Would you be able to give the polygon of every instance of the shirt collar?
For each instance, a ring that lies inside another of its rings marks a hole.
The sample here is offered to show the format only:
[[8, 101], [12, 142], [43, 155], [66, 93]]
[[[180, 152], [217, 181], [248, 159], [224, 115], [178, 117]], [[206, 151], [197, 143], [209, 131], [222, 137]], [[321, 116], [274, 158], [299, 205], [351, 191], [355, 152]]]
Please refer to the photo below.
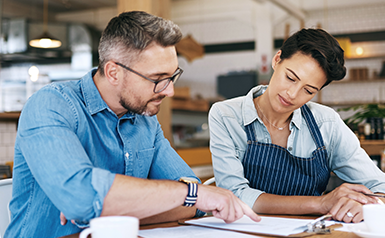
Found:
[[[242, 114], [244, 125], [246, 127], [249, 123], [250, 124], [256, 120], [259, 120], [262, 124], [262, 120], [259, 117], [256, 109], [254, 103], [253, 99], [263, 94], [266, 90], [268, 86], [266, 85], [260, 85], [251, 89], [245, 97], [244, 97], [242, 105]], [[297, 109], [293, 112], [293, 116], [290, 125], [290, 129], [292, 125], [293, 125], [300, 129], [302, 118], [301, 109]]]
[[[81, 87], [83, 96], [86, 106], [89, 111], [91, 115], [93, 115], [106, 109], [112, 113], [116, 115], [108, 106], [104, 100], [102, 98], [94, 82], [93, 77], [96, 74], [97, 68], [94, 68], [86, 74], [81, 80]], [[120, 118], [120, 119], [131, 118], [135, 119], [135, 114], [130, 113], [132, 112], [127, 112], [127, 113]]]
[[254, 104], [253, 99], [261, 95], [266, 91], [267, 87], [268, 86], [262, 85], [255, 87], [251, 89], [245, 97], [244, 97], [242, 105], [242, 114], [244, 125], [245, 126], [252, 123], [253, 122], [257, 119], [261, 121], [259, 117]]

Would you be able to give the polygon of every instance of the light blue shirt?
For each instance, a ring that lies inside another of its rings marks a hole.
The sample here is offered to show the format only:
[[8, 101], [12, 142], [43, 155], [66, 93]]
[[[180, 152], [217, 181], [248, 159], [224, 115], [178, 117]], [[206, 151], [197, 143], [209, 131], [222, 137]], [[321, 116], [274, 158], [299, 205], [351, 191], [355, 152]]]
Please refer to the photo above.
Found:
[[[97, 71], [93, 70], [80, 80], [63, 83], [53, 83], [45, 87], [36, 93], [28, 100], [21, 113], [15, 146], [13, 185], [13, 198], [10, 204], [11, 216], [11, 223], [4, 237], [58, 237], [80, 232], [80, 228], [69, 222], [64, 226], [60, 225], [59, 215], [62, 211], [68, 220], [75, 220], [79, 223], [87, 223], [90, 219], [100, 216], [103, 206], [103, 201], [113, 182], [116, 174], [123, 174], [140, 178], [177, 180], [181, 177], [191, 177], [198, 179], [165, 138], [155, 115], [151, 117], [134, 114], [129, 112], [120, 118], [104, 102], [93, 81], [92, 76]], [[128, 193], [135, 191], [121, 191]]]
[[[245, 96], [218, 102], [213, 105], [209, 113], [210, 147], [217, 186], [227, 188], [252, 208], [258, 196], [264, 192], [250, 187], [249, 182], [244, 176], [242, 161], [247, 147], [247, 138], [245, 126], [252, 123], [255, 129], [257, 140], [264, 143], [272, 143], [269, 132], [258, 115], [253, 102], [254, 98], [263, 94], [268, 86], [256, 86]], [[355, 135], [345, 124], [338, 114], [331, 108], [312, 102], [306, 104], [311, 110], [322, 135], [328, 154], [328, 166], [338, 177], [347, 182], [364, 185], [374, 192], [385, 192], [385, 174], [375, 165], [367, 154], [360, 146], [359, 141]], [[316, 146], [305, 121], [302, 117], [300, 109], [293, 111], [293, 116], [289, 126], [291, 132], [288, 138], [286, 149], [293, 155], [306, 158], [310, 157]]]

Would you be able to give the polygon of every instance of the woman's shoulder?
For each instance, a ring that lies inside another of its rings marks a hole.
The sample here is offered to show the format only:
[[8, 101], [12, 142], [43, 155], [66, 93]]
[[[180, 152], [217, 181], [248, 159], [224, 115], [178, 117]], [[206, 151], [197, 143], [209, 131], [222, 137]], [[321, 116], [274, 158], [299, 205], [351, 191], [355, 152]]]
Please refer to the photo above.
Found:
[[210, 113], [212, 113], [216, 112], [221, 114], [221, 116], [228, 116], [241, 115], [243, 102], [245, 97], [246, 96], [242, 96], [234, 98], [233, 98], [221, 101], [215, 102], [212, 106], [210, 110]]
[[332, 108], [315, 102], [311, 102], [311, 101], [305, 104], [309, 107], [316, 121], [335, 121], [339, 118], [340, 118], [339, 114]]

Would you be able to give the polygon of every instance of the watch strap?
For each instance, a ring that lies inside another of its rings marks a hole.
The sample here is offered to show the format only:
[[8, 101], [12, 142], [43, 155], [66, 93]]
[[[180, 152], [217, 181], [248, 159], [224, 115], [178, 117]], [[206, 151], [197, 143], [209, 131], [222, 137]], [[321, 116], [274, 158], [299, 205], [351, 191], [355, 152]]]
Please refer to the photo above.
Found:
[[186, 184], [188, 187], [188, 192], [184, 203], [183, 206], [190, 207], [194, 206], [197, 200], [198, 184], [196, 183], [186, 183]]

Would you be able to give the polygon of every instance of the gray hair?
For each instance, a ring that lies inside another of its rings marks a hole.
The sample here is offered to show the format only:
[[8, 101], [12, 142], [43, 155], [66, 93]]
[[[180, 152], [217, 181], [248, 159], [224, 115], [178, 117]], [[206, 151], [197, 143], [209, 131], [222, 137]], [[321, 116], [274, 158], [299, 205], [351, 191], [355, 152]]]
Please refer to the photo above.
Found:
[[164, 47], [176, 45], [181, 40], [182, 34], [179, 27], [171, 21], [140, 11], [123, 12], [118, 16], [111, 19], [107, 26], [104, 30], [101, 37], [98, 50], [99, 54], [99, 65], [98, 69], [103, 76], [104, 74], [104, 66], [108, 60], [119, 60], [126, 64], [132, 62], [139, 53], [147, 48], [150, 44], [154, 42]]

